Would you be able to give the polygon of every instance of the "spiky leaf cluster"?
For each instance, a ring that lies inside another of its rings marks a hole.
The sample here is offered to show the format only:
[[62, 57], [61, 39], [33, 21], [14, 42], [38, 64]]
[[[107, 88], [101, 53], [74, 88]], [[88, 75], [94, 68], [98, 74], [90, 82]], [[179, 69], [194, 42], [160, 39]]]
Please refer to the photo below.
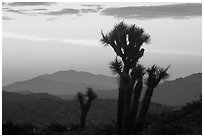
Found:
[[147, 69], [147, 71], [148, 77], [146, 81], [146, 85], [149, 87], [155, 88], [159, 83], [161, 80], [164, 80], [168, 78], [169, 77], [169, 73], [168, 75], [167, 70], [168, 70], [170, 66], [169, 65], [166, 69], [158, 67], [159, 66], [154, 65], [153, 66]]
[[114, 26], [113, 30], [112, 30], [106, 34], [102, 34], [104, 33], [101, 31], [102, 37], [100, 41], [101, 41], [104, 46], [111, 46], [115, 52], [117, 56], [120, 56], [123, 60], [128, 60], [134, 64], [131, 65], [135, 65], [134, 61], [135, 62], [140, 58], [141, 58], [144, 52], [144, 49], [140, 47], [144, 44], [142, 43], [146, 43], [150, 42], [150, 35], [146, 34], [143, 29], [144, 28], [140, 28], [134, 25], [127, 25], [123, 22], [120, 22]]
[[82, 108], [85, 104], [85, 101], [88, 100], [93, 100], [97, 98], [97, 94], [94, 92], [93, 88], [88, 87], [86, 91], [85, 90], [85, 94], [81, 92], [78, 92], [76, 96], [78, 101], [79, 101], [81, 106]]
[[140, 64], [138, 64], [134, 67], [133, 68], [131, 72], [131, 77], [133, 81], [135, 81], [139, 79], [143, 79], [142, 78], [146, 72], [145, 67]]
[[119, 76], [122, 72], [123, 68], [123, 64], [122, 61], [118, 60], [117, 55], [115, 59], [115, 60], [111, 62], [109, 66], [111, 70], [114, 75], [118, 75]]
[[94, 92], [93, 88], [89, 88], [91, 87], [87, 88], [86, 94], [85, 94], [88, 98], [89, 99], [93, 100], [97, 98], [97, 94]]

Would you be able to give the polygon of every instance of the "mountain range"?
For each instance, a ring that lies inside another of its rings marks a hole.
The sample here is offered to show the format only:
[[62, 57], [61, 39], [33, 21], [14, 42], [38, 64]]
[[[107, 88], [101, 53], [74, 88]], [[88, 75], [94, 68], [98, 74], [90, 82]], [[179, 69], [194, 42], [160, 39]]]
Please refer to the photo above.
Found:
[[[93, 87], [96, 92], [100, 98], [107, 99], [107, 98], [112, 99], [117, 99], [117, 78], [103, 75], [98, 75], [86, 72], [79, 72], [72, 70], [67, 71], [61, 71], [51, 74], [47, 74], [36, 77], [25, 81], [13, 83], [2, 88], [4, 90], [12, 92], [16, 92], [22, 94], [42, 93], [43, 92], [55, 95], [63, 99], [73, 99], [75, 95], [79, 91], [84, 91], [88, 87]], [[189, 76], [183, 78], [179, 78], [175, 80], [167, 81], [162, 83], [155, 89], [152, 101], [166, 105], [175, 106], [180, 106], [192, 101], [199, 99], [202, 92], [202, 73], [196, 73]], [[142, 93], [144, 94], [145, 86]]]
[[86, 72], [79, 72], [72, 70], [68, 70], [70, 71], [61, 71], [51, 74], [47, 74], [36, 77], [29, 80], [14, 83], [7, 86], [3, 87], [4, 90], [9, 91], [23, 91], [27, 90], [31, 91], [35, 93], [40, 92], [45, 92], [58, 95], [67, 94], [71, 95], [76, 94], [76, 92], [84, 90], [88, 87], [92, 87], [96, 90], [106, 90], [117, 89], [117, 85], [116, 80], [114, 77], [110, 77], [103, 75], [97, 75]]

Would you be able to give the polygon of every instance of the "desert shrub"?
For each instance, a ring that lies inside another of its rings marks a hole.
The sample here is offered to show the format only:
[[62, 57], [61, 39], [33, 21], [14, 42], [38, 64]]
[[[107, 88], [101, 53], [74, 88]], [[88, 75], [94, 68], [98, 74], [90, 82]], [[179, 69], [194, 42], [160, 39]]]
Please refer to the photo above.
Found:
[[195, 134], [193, 135], [198, 135], [202, 134], [202, 101], [200, 100], [198, 101], [194, 101], [190, 103], [188, 103], [179, 110], [177, 110], [169, 112], [163, 112], [165, 113], [151, 115], [151, 117], [149, 117], [150, 122], [149, 127], [147, 127], [143, 133], [144, 134], [149, 134], [172, 135], [190, 135]]
[[172, 123], [165, 125], [161, 125], [157, 127], [157, 130], [155, 134], [164, 135], [178, 135], [183, 133], [183, 129], [182, 125], [178, 125], [177, 123]]
[[[186, 114], [190, 114], [194, 112], [194, 111], [199, 109], [200, 108], [202, 108], [202, 101], [200, 100], [196, 101], [194, 101], [190, 103], [188, 103], [184, 106], [181, 108], [181, 111]], [[199, 110], [203, 111], [202, 110], [202, 109]]]
[[107, 125], [102, 125], [99, 127], [97, 129], [95, 133], [97, 135], [112, 135], [116, 134], [116, 132], [117, 130], [115, 125], [111, 124], [105, 124]]
[[68, 131], [66, 126], [62, 125], [58, 123], [51, 123], [51, 124], [47, 126], [47, 128], [49, 131], [60, 132], [64, 132]]
[[7, 123], [2, 124], [2, 134], [5, 135], [30, 135], [35, 134], [35, 132], [37, 129], [34, 125], [29, 123], [27, 124], [20, 124], [22, 125], [18, 124], [14, 124], [13, 122], [9, 121], [5, 122]]
[[81, 127], [80, 124], [76, 123], [72, 123], [68, 129], [68, 131], [72, 131], [80, 128]]

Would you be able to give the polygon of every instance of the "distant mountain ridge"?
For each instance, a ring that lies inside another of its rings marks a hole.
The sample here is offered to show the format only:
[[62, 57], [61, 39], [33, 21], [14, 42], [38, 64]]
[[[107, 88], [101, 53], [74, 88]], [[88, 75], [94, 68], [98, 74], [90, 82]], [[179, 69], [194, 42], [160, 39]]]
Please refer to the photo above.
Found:
[[202, 93], [202, 73], [196, 73], [189, 76], [170, 81], [166, 81], [158, 86], [155, 90], [154, 93], [152, 100], [163, 104], [166, 104], [174, 106], [177, 105], [184, 105], [188, 102], [191, 102], [195, 100], [199, 100], [200, 96]]
[[66, 94], [74, 94], [79, 91], [84, 90], [88, 87], [92, 87], [96, 90], [109, 90], [116, 89], [117, 87], [116, 78], [103, 75], [99, 75], [93, 74], [86, 72], [79, 72], [72, 70], [68, 70], [70, 71], [61, 71], [51, 74], [47, 74], [36, 77], [32, 79], [20, 82], [16, 82], [7, 86], [3, 87], [4, 90], [9, 91], [22, 91], [29, 90], [35, 93], [38, 92], [46, 92], [52, 94], [59, 94], [57, 95]]
[[56, 81], [61, 82], [70, 82], [76, 84], [91, 84], [95, 85], [93, 84], [98, 85], [106, 87], [115, 88], [117, 86], [115, 78], [99, 74], [94, 74], [87, 72], [78, 71], [78, 72], [74, 70], [71, 70], [67, 71], [59, 71], [52, 74], [48, 74], [40, 76], [40, 78]]
[[[55, 95], [63, 99], [73, 99], [78, 91], [82, 91], [89, 87], [93, 87], [100, 98], [107, 99], [105, 98], [113, 99], [117, 99], [117, 80], [116, 78], [103, 75], [99, 75], [93, 74], [86, 72], [79, 72], [72, 70], [67, 71], [60, 71], [52, 74], [48, 74], [42, 75], [26, 81], [13, 83], [7, 86], [3, 87], [4, 90], [13, 92], [18, 91], [24, 91], [28, 90], [34, 92], [32, 93], [44, 92]], [[165, 105], [178, 106], [183, 105], [188, 102], [199, 99], [199, 97], [202, 92], [202, 73], [196, 73], [189, 76], [183, 78], [179, 78], [175, 80], [166, 81], [161, 84], [155, 89], [152, 101], [160, 103]], [[143, 95], [145, 89], [143, 87]]]

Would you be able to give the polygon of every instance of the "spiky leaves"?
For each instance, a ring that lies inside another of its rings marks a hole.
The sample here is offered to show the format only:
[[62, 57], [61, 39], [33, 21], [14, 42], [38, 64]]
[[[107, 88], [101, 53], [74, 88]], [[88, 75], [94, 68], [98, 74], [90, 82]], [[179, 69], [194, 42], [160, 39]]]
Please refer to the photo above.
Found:
[[123, 66], [123, 62], [119, 60], [118, 61], [117, 55], [115, 59], [115, 60], [111, 62], [109, 66], [111, 70], [114, 75], [120, 76], [121, 72], [122, 74]]
[[144, 97], [142, 101], [142, 105], [140, 111], [137, 123], [137, 131], [141, 131], [143, 129], [144, 125], [145, 118], [147, 114], [151, 101], [152, 96], [153, 94], [154, 88], [158, 85], [160, 81], [165, 79], [169, 77], [169, 73], [168, 75], [167, 70], [168, 70], [170, 66], [169, 66], [165, 69], [158, 67], [155, 65], [153, 65], [153, 66], [147, 69], [148, 77], [146, 81], [147, 89], [145, 93]]
[[[121, 57], [123, 60], [124, 61], [127, 59], [132, 61], [137, 62], [139, 58], [143, 55], [144, 51], [144, 49], [140, 49], [143, 44], [144, 43], [148, 43], [150, 40], [150, 35], [146, 34], [143, 29], [138, 27], [134, 25], [127, 25], [123, 22], [119, 22], [121, 23], [116, 24], [112, 30], [106, 34], [103, 34], [103, 32], [101, 32], [102, 36], [101, 40], [100, 40], [104, 46], [111, 46], [117, 55]], [[139, 54], [141, 55], [138, 55]], [[133, 59], [134, 58], [136, 59]]]
[[150, 35], [149, 35], [145, 33], [143, 28], [140, 28], [134, 25], [130, 25], [128, 28], [128, 35], [129, 45], [136, 47], [136, 50], [139, 51], [140, 46], [144, 43], [149, 43], [150, 41]]
[[[118, 134], [121, 134], [121, 130], [123, 134], [130, 134], [129, 130], [126, 128], [129, 128], [128, 123], [130, 115], [131, 109], [130, 104], [133, 89], [134, 85], [132, 81], [132, 77], [130, 73], [131, 71], [136, 65], [138, 61], [144, 54], [145, 49], [141, 47], [144, 43], [148, 43], [150, 40], [150, 36], [144, 32], [143, 28], [140, 28], [134, 25], [129, 25], [125, 24], [123, 21], [115, 25], [112, 30], [105, 34], [101, 32], [102, 37], [100, 41], [103, 45], [107, 47], [108, 46], [112, 47], [117, 56], [121, 57], [121, 60], [116, 59], [110, 63], [110, 67], [113, 73], [120, 76], [119, 87], [118, 100], [117, 121]], [[135, 76], [134, 79], [136, 80]]]
[[78, 92], [76, 96], [78, 101], [80, 102], [80, 106], [82, 110], [84, 107], [84, 95], [80, 92]]
[[80, 102], [81, 107], [85, 106], [85, 102], [86, 98], [88, 100], [93, 100], [97, 98], [97, 94], [94, 92], [93, 88], [90, 87], [89, 86], [85, 92], [85, 94], [81, 93], [83, 92], [78, 92], [76, 96], [78, 101]]
[[93, 100], [97, 98], [97, 95], [92, 88], [88, 87], [84, 94], [80, 92], [77, 93], [77, 99], [80, 103], [81, 111], [82, 112], [81, 115], [80, 122], [81, 122], [80, 124], [83, 129], [85, 127], [86, 119], [88, 111], [90, 108]]
[[170, 64], [166, 69], [162, 68], [159, 68], [158, 73], [157, 71], [158, 78], [158, 82], [157, 80], [158, 84], [161, 80], [164, 80], [168, 78], [169, 77], [169, 73], [167, 73], [168, 68], [169, 70]]
[[138, 64], [134, 67], [133, 68], [131, 72], [131, 78], [133, 82], [134, 84], [136, 80], [141, 79], [146, 72], [145, 67], [140, 64]]
[[86, 93], [86, 97], [87, 95], [88, 99], [93, 100], [97, 98], [97, 94], [94, 92], [93, 88], [88, 87]]
[[146, 83], [147, 86], [150, 87], [154, 88], [158, 85], [161, 80], [164, 80], [168, 78], [169, 77], [169, 73], [168, 75], [167, 71], [169, 69], [170, 65], [166, 68], [167, 69], [161, 68], [155, 65], [153, 65], [153, 66], [147, 69], [148, 77]]

